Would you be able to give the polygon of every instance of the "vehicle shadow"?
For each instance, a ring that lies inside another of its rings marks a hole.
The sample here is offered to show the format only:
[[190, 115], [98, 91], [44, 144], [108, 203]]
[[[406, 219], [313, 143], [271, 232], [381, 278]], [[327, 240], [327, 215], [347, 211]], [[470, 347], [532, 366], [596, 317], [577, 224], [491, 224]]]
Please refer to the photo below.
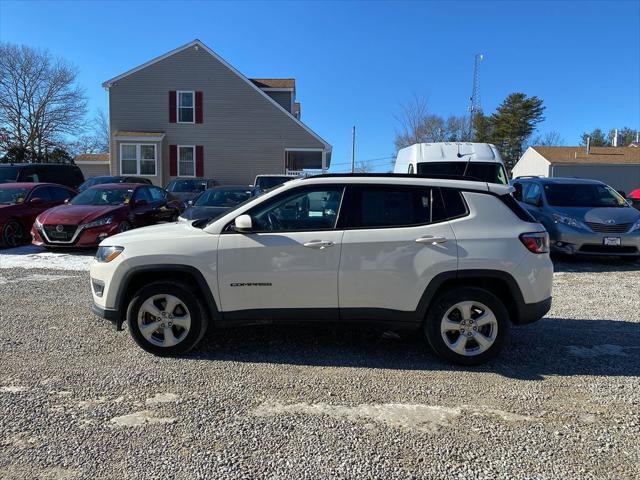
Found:
[[361, 327], [333, 325], [280, 325], [214, 330], [189, 357], [202, 360], [223, 360], [239, 362], [404, 370], [424, 370], [492, 372], [506, 377], [527, 380], [540, 380], [549, 375], [631, 376], [640, 376], [640, 324], [624, 321], [551, 318], [546, 318], [531, 325], [512, 328], [510, 342], [498, 358], [482, 366], [470, 368], [455, 366], [437, 358], [418, 332], [400, 332], [396, 335], [379, 329], [365, 329]]
[[563, 255], [557, 255], [555, 254], [551, 256], [554, 264], [554, 272], [588, 273], [593, 272], [615, 272], [640, 271], [640, 259], [636, 259], [616, 257], [597, 257], [581, 258]]

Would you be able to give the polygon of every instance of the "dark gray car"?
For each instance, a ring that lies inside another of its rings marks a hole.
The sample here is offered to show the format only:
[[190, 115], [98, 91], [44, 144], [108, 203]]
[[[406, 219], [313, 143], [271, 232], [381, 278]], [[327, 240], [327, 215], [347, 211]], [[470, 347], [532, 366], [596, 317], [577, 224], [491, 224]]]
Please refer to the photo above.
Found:
[[179, 219], [183, 221], [189, 221], [202, 219], [206, 219], [210, 220], [222, 214], [241, 203], [260, 194], [262, 190], [253, 186], [220, 186], [208, 190], [198, 197], [194, 204], [185, 210]]
[[554, 178], [529, 177], [513, 179], [511, 183], [516, 189], [514, 196], [528, 212], [544, 225], [550, 235], [552, 251], [567, 254], [598, 255], [640, 256], [640, 211], [630, 206], [628, 202], [611, 187], [599, 181], [573, 178]]
[[206, 190], [219, 185], [219, 182], [213, 179], [193, 178], [181, 178], [179, 177], [169, 182], [165, 189], [169, 192], [176, 198], [184, 202], [185, 206], [187, 206], [189, 201], [193, 201]]

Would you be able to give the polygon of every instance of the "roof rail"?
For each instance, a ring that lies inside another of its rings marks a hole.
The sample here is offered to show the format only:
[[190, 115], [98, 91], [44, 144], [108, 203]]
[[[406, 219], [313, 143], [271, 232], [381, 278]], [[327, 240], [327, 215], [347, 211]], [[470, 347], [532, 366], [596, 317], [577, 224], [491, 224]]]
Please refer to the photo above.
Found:
[[538, 175], [523, 175], [515, 177], [514, 176], [513, 180], [517, 179], [526, 178], [539, 178], [542, 176]]
[[396, 173], [347, 173], [337, 173], [313, 175], [306, 177], [307, 179], [312, 178], [326, 178], [345, 177], [368, 178], [408, 178], [439, 179], [460, 180], [473, 181], [477, 182], [482, 180], [476, 177], [465, 175], [427, 174], [412, 174], [404, 173], [400, 174]]

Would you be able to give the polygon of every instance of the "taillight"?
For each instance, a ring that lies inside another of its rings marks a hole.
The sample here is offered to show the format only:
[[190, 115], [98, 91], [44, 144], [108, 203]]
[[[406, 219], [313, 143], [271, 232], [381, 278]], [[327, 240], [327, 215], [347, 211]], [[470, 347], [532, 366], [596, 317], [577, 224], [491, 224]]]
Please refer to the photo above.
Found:
[[519, 236], [521, 241], [527, 249], [533, 253], [540, 254], [549, 252], [549, 236], [547, 232], [538, 232], [524, 233]]

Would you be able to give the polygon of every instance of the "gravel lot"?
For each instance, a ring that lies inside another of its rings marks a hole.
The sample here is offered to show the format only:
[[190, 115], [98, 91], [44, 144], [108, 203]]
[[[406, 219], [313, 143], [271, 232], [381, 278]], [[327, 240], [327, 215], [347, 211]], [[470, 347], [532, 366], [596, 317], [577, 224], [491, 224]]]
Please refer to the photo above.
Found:
[[0, 479], [148, 478], [425, 478], [638, 479], [640, 472], [640, 264], [610, 260], [596, 262], [558, 261], [552, 312], [538, 324], [513, 329], [511, 344], [497, 361], [477, 369], [456, 368], [437, 360], [419, 338], [372, 331], [322, 327], [264, 327], [213, 332], [201, 348], [184, 359], [158, 359], [142, 352], [129, 337], [91, 314], [87, 272], [0, 267]]

